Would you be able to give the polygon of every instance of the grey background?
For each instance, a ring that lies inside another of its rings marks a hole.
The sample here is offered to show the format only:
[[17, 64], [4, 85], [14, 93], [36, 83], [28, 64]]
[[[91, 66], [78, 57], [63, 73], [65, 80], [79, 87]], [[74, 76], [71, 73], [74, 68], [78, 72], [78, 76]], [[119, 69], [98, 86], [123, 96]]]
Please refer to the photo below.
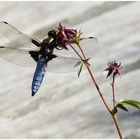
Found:
[[[80, 138], [118, 138], [114, 125], [110, 117], [102, 103], [95, 89], [92, 85], [87, 71], [83, 71], [80, 78], [77, 78], [77, 73], [64, 73], [60, 74], [47, 72], [42, 85], [39, 91], [35, 97], [31, 97], [31, 86], [32, 78], [35, 68], [25, 68], [14, 65], [0, 58], [0, 138]], [[118, 77], [116, 83], [116, 93], [117, 99], [128, 98], [140, 101], [140, 77], [140, 6], [139, 2], [87, 2], [74, 2], [18, 2], [0, 2], [0, 20], [6, 21], [10, 23], [20, 30], [27, 34], [35, 36], [41, 40], [46, 36], [49, 29], [50, 29], [60, 22], [67, 25], [74, 26], [83, 30], [85, 34], [95, 36], [99, 41], [97, 45], [100, 49], [95, 57], [93, 52], [94, 61], [92, 62], [94, 74], [100, 86], [110, 105], [112, 105], [111, 88], [110, 81], [105, 79], [103, 72], [106, 66], [106, 62], [110, 60], [116, 60], [122, 63], [123, 67], [121, 78]], [[123, 135], [126, 138], [140, 138], [140, 112], [135, 109], [131, 109], [128, 113], [120, 111], [118, 115]]]

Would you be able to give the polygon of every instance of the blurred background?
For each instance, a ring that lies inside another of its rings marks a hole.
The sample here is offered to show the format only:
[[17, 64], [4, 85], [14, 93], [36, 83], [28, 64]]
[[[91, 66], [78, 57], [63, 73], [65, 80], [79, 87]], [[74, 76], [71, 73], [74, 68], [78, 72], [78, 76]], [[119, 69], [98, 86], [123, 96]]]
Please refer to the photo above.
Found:
[[[0, 58], [0, 138], [80, 138], [118, 138], [114, 125], [111, 119], [91, 82], [88, 72], [84, 70], [79, 79], [76, 73], [60, 73], [62, 74], [47, 72], [46, 73], [43, 83], [36, 96], [31, 97], [31, 86], [32, 78], [34, 73], [35, 67], [27, 68], [17, 66]], [[116, 95], [118, 100], [126, 98], [140, 101], [140, 36], [140, 2], [112, 2], [104, 1], [93, 2], [87, 1], [79, 2], [73, 1], [65, 2], [61, 1], [53, 2], [47, 1], [41, 2], [14, 2], [0, 2], [0, 20], [9, 22], [21, 31], [25, 33], [33, 36], [41, 40], [46, 36], [48, 31], [54, 27], [60, 22], [66, 25], [73, 26], [83, 31], [85, 35], [95, 36], [98, 40], [98, 43], [96, 47], [100, 48], [96, 55], [92, 50], [90, 55], [95, 59], [92, 62], [92, 68], [97, 81], [99, 84], [104, 95], [108, 100], [109, 104], [112, 105], [112, 99], [110, 81], [105, 79], [104, 70], [106, 67], [106, 63], [110, 60], [115, 60], [122, 63], [123, 69], [122, 68], [121, 79], [119, 76], [116, 81]], [[120, 110], [118, 117], [124, 138], [140, 138], [140, 111], [135, 109], [130, 109], [129, 113]]]

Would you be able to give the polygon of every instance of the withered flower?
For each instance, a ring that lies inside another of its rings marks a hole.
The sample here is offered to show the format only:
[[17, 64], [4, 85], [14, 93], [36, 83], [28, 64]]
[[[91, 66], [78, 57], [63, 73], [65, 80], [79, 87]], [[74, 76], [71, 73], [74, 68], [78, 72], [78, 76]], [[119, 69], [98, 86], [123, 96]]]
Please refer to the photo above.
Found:
[[66, 28], [60, 23], [58, 28], [57, 39], [59, 40], [60, 44], [60, 46], [58, 47], [65, 49], [67, 49], [66, 45], [70, 43], [74, 43], [78, 44], [80, 40], [80, 35], [81, 37], [82, 32], [78, 31], [80, 32], [76, 31], [78, 30]]
[[122, 67], [120, 62], [119, 64], [115, 61], [111, 61], [107, 63], [107, 67], [108, 66], [105, 70], [106, 71], [108, 71], [107, 77], [105, 78], [108, 78], [112, 73], [114, 78], [117, 74], [120, 75], [120, 71]]

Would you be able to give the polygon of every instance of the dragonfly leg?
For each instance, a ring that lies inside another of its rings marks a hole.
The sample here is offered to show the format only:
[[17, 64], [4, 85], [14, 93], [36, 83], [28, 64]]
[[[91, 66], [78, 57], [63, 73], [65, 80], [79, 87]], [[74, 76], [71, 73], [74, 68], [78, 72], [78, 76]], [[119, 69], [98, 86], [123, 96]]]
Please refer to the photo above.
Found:
[[33, 51], [29, 51], [29, 53], [33, 59], [37, 62], [38, 62], [39, 54], [39, 52]]

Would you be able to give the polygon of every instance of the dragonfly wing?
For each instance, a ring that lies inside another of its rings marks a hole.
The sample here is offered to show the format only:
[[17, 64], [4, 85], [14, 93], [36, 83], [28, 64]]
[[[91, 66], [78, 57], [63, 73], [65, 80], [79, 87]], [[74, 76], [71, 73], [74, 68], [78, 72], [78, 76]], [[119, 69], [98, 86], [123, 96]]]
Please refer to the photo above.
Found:
[[[68, 49], [69, 50], [54, 50], [54, 53], [57, 57], [49, 61], [47, 67], [47, 71], [54, 72], [71, 72], [78, 71], [80, 68], [80, 66], [76, 66], [76, 67], [74, 66], [78, 63], [76, 62], [81, 62], [81, 59], [80, 58], [76, 58], [77, 56], [77, 55], [73, 50], [69, 44], [68, 46], [67, 45]], [[80, 45], [85, 53], [87, 54], [89, 53], [93, 55], [94, 54], [98, 51], [98, 47], [95, 47], [95, 44], [99, 41], [95, 38], [93, 37], [90, 37], [86, 38], [81, 38], [80, 43]], [[76, 50], [77, 51], [80, 53], [80, 51], [77, 45], [76, 44], [72, 44], [72, 45]]]
[[39, 41], [36, 39], [34, 39], [25, 34], [21, 32], [13, 26], [10, 24], [6, 22], [2, 22], [4, 21], [0, 22], [0, 46], [4, 46], [9, 48], [28, 50], [35, 50], [38, 48], [36, 47], [40, 45], [40, 41]]
[[14, 49], [6, 48], [0, 48], [0, 57], [1, 57], [6, 60], [16, 65], [18, 65], [24, 67], [29, 67], [36, 66], [36, 62], [31, 56], [29, 53], [29, 51], [23, 50]]
[[49, 61], [47, 62], [47, 66], [46, 70], [50, 72], [61, 73], [67, 72], [71, 72], [78, 71], [79, 69], [78, 65], [77, 67], [74, 66], [78, 63], [77, 62], [81, 61], [81, 60], [77, 58], [65, 57], [61, 56], [57, 56], [55, 57]]
[[3, 36], [4, 38], [0, 38], [0, 45], [3, 46], [2, 44], [4, 44], [5, 47], [12, 48], [27, 50], [35, 50], [38, 48], [36, 47], [40, 45], [40, 41], [36, 39], [34, 39], [25, 34], [21, 32], [13, 26], [10, 24], [6, 22], [0, 22], [0, 33], [1, 37]]
[[81, 38], [80, 45], [82, 49], [85, 53], [89, 53], [92, 52], [94, 56], [99, 50], [99, 47], [95, 45], [99, 42], [98, 41], [97, 38], [93, 37], [89, 37], [85, 38]]
[[[92, 55], [95, 55], [99, 49], [96, 45], [98, 41], [95, 37], [84, 37], [86, 38], [81, 38], [80, 42], [80, 46], [84, 52], [88, 55], [89, 54], [90, 56], [92, 52]], [[59, 54], [65, 56], [75, 57], [77, 56], [76, 54], [70, 45], [68, 44], [67, 46], [68, 50], [65, 49], [59, 50], [56, 49], [54, 52], [55, 54]], [[77, 45], [78, 44], [72, 43], [71, 45], [75, 48], [78, 53], [81, 53]]]
[[38, 51], [39, 49], [39, 47], [36, 47], [40, 45], [40, 43], [39, 41], [27, 36], [28, 35], [26, 35], [18, 30], [10, 24], [2, 21], [1, 23], [0, 21], [0, 57], [1, 57], [8, 61], [17, 65], [23, 66], [26, 67], [34, 66], [36, 64], [34, 60], [31, 57], [29, 53], [30, 50]]

